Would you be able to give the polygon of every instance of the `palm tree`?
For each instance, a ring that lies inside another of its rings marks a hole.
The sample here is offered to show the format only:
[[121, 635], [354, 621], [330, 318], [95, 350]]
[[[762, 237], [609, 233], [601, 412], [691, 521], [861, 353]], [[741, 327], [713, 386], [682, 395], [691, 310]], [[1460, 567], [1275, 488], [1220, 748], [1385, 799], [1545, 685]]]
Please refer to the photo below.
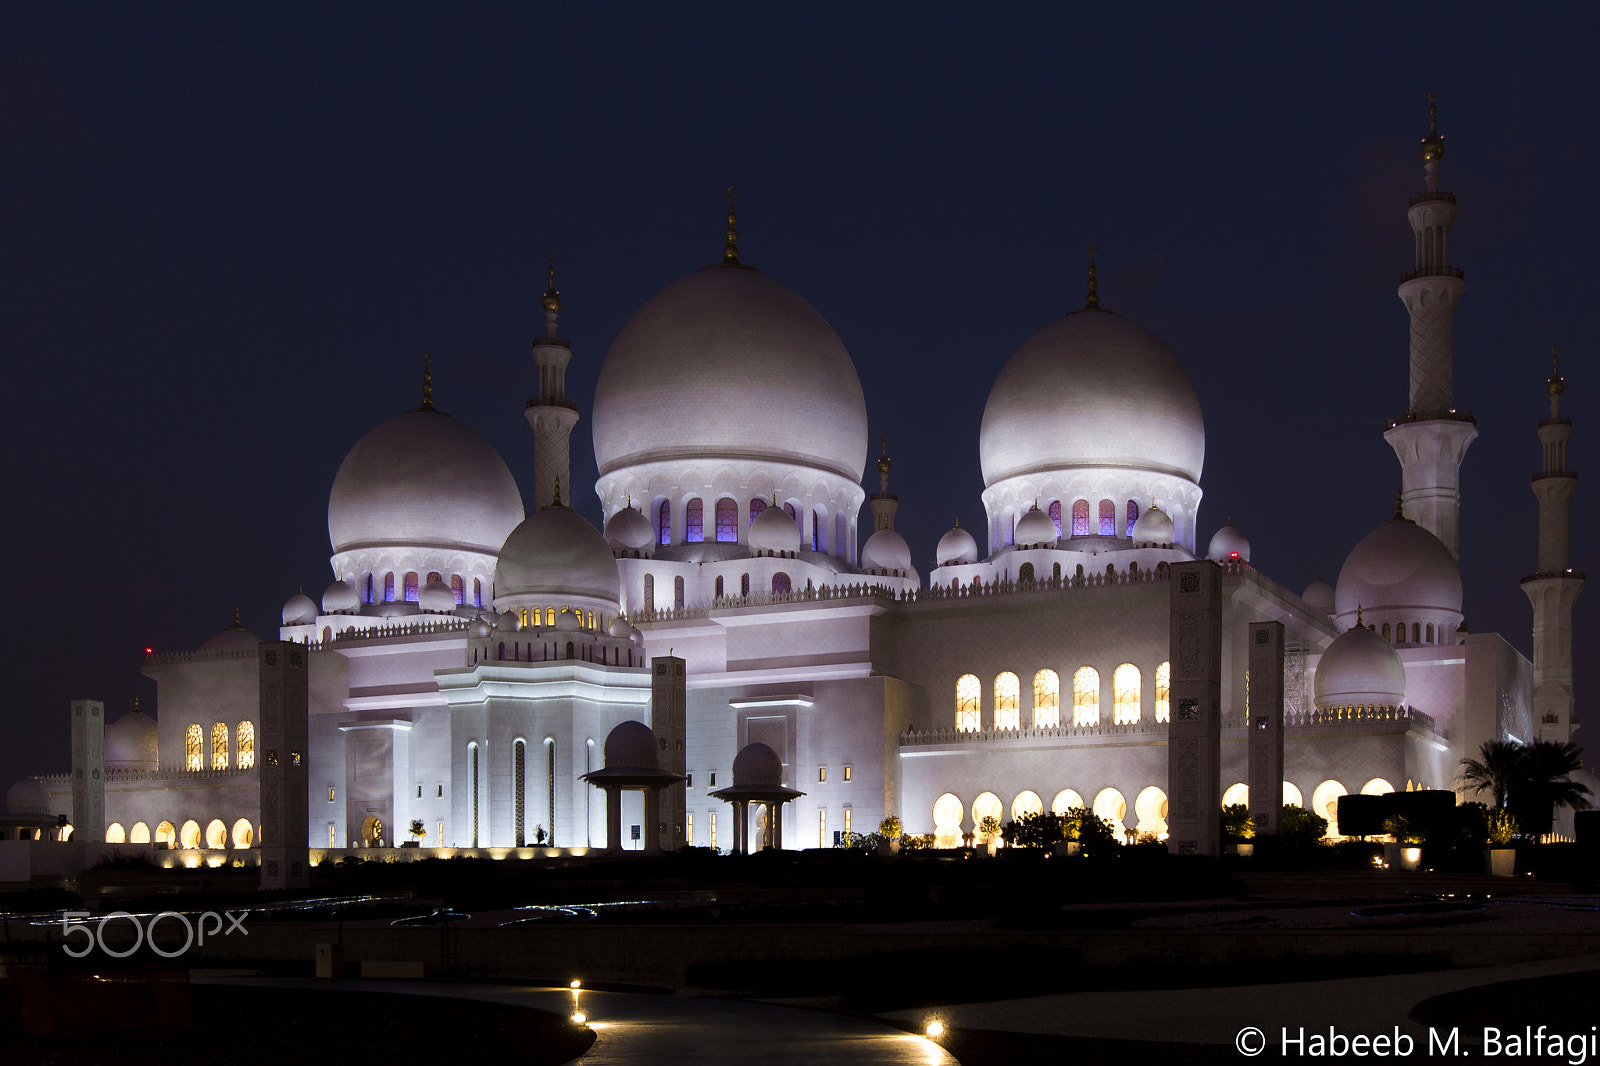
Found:
[[1571, 742], [1537, 740], [1521, 748], [1518, 774], [1512, 802], [1519, 812], [1518, 820], [1532, 832], [1548, 832], [1554, 809], [1564, 807], [1575, 811], [1588, 808], [1591, 789], [1586, 785], [1570, 780], [1570, 775], [1583, 769], [1579, 748]]
[[1518, 784], [1523, 756], [1523, 745], [1513, 741], [1484, 741], [1480, 749], [1480, 758], [1462, 760], [1461, 775], [1464, 784], [1477, 793], [1492, 791], [1496, 808], [1505, 808], [1514, 786]]

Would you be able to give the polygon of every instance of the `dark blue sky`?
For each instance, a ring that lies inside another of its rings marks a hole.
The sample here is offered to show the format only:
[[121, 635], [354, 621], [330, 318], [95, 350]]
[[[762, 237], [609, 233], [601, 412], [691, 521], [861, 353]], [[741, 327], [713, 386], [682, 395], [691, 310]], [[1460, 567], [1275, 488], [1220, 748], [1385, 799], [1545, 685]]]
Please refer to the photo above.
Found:
[[[66, 701], [81, 694], [107, 699], [113, 720], [154, 688], [138, 674], [142, 648], [188, 649], [228, 622], [235, 601], [257, 634], [272, 635], [284, 598], [327, 585], [326, 494], [343, 454], [368, 428], [417, 402], [421, 352], [433, 352], [438, 405], [490, 438], [527, 488], [533, 455], [521, 401], [536, 391], [528, 341], [540, 331], [544, 254], [556, 253], [573, 358], [568, 391], [585, 412], [574, 445], [575, 504], [598, 522], [588, 406], [604, 352], [630, 313], [654, 291], [719, 256], [724, 185], [737, 182], [743, 258], [803, 294], [830, 320], [857, 362], [876, 434], [889, 433], [904, 532], [922, 569], [950, 522], [982, 527], [976, 435], [988, 386], [1022, 340], [1082, 300], [1083, 245], [1098, 241], [1102, 304], [1139, 320], [1171, 346], [1196, 382], [1208, 426], [1201, 541], [1229, 515], [1252, 539], [1258, 568], [1297, 592], [1390, 513], [1399, 468], [1380, 430], [1406, 406], [1407, 317], [1393, 290], [1412, 257], [1405, 202], [1419, 187], [1427, 91], [1439, 90], [1444, 185], [1460, 198], [1452, 251], [1468, 282], [1457, 326], [1456, 400], [1481, 422], [1464, 470], [1463, 543], [1468, 621], [1529, 650], [1530, 612], [1516, 580], [1535, 565], [1534, 471], [1550, 344], [1563, 346], [1577, 470], [1600, 470], [1595, 282], [1596, 16], [1591, 4], [1473, 17], [1460, 8], [1397, 16], [1377, 4], [1315, 22], [1266, 7], [1144, 6], [1138, 19], [1067, 4], [997, 12], [970, 5], [724, 7], [344, 4], [220, 11], [11, 4], [0, 12], [0, 328], [9, 403], [3, 426], [9, 499], [2, 535], [16, 583], [0, 697], [0, 782], [67, 765]], [[1599, 572], [1600, 485], [1582, 483], [1574, 512], [1575, 564]], [[1600, 591], [1579, 600], [1578, 655], [1593, 658]], [[1589, 667], [1579, 674], [1581, 710], [1600, 679]]]

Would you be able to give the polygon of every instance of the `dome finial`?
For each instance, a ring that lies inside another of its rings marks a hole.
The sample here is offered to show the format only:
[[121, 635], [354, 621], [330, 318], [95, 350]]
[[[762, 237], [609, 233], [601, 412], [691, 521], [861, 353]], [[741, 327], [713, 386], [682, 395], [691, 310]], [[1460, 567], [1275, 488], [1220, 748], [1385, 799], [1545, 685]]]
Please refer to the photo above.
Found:
[[547, 288], [540, 303], [547, 314], [547, 319], [553, 328], [554, 321], [553, 316], [560, 310], [561, 304], [559, 291], [556, 286], [555, 275], [555, 269], [553, 263], [553, 252], [547, 256]]
[[1363, 611], [1362, 606], [1358, 604], [1358, 616], [1356, 626], [1357, 629], [1362, 629], [1366, 628], [1363, 623]]
[[891, 460], [887, 452], [887, 437], [886, 432], [881, 434], [880, 442], [881, 444], [880, 453], [880, 457], [876, 464], [880, 474], [887, 476], [891, 468]]
[[419, 409], [425, 411], [434, 411], [432, 390], [431, 369], [431, 354], [424, 352], [424, 368], [421, 405]]
[[1431, 163], [1441, 159], [1444, 153], [1443, 137], [1438, 133], [1436, 120], [1437, 108], [1436, 101], [1438, 96], [1437, 89], [1429, 92], [1429, 132], [1422, 142], [1422, 155], [1426, 163]]
[[729, 184], [725, 191], [725, 196], [728, 202], [728, 209], [726, 219], [725, 246], [723, 254], [723, 262], [727, 265], [740, 265], [737, 243], [736, 217], [734, 203], [737, 192], [735, 185]]
[[1097, 273], [1095, 259], [1097, 244], [1091, 241], [1087, 246], [1086, 251], [1089, 259], [1087, 281], [1087, 293], [1085, 309], [1094, 309], [1099, 307], [1097, 288]]
[[557, 474], [554, 479], [554, 491], [551, 506], [556, 507], [563, 507], [561, 492], [560, 478]]
[[230, 628], [237, 630], [245, 628], [241, 624], [240, 607], [236, 603], [233, 608], [233, 618]]
[[1395, 512], [1393, 518], [1396, 520], [1405, 520], [1403, 508], [1403, 486], [1397, 488], [1395, 500]]
[[1552, 396], [1559, 396], [1564, 390], [1564, 379], [1559, 373], [1559, 346], [1552, 346], [1551, 350], [1552, 358], [1552, 368], [1550, 377], [1547, 382], [1548, 393]]

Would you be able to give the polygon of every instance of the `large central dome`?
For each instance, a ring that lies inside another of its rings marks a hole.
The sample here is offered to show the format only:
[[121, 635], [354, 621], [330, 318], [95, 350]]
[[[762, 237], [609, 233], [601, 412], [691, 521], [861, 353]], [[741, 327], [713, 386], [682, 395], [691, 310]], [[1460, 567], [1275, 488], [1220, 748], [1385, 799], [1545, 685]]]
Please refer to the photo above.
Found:
[[833, 473], [853, 483], [861, 479], [867, 455], [867, 416], [863, 394], [851, 357], [827, 321], [800, 296], [756, 270], [735, 264], [705, 268], [661, 290], [634, 314], [611, 347], [597, 382], [593, 416], [593, 439], [600, 476], [639, 464], [666, 461], [754, 460], [809, 467]]
[[1204, 460], [1204, 425], [1193, 383], [1170, 351], [1150, 332], [1113, 312], [1095, 309], [1070, 314], [1034, 334], [1009, 360], [993, 386], [985, 409], [980, 436], [980, 460], [987, 488], [1011, 477], [1062, 472], [1084, 467], [1129, 469], [1176, 476], [1198, 484]]

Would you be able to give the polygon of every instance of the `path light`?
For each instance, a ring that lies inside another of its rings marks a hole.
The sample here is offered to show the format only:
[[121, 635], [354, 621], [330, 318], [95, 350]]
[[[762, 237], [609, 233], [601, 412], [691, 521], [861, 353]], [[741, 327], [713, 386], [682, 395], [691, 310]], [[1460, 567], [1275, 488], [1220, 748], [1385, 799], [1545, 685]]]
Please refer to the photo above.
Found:
[[937, 1020], [933, 1020], [928, 1023], [925, 1030], [927, 1037], [935, 1039], [944, 1034], [944, 1028], [943, 1023]]
[[586, 1015], [580, 1011], [575, 1011], [571, 1016], [571, 1020], [575, 1025], [584, 1026], [587, 1020]]
[[581, 982], [582, 981], [575, 979], [570, 982], [569, 987], [574, 990], [577, 990], [581, 988]]

